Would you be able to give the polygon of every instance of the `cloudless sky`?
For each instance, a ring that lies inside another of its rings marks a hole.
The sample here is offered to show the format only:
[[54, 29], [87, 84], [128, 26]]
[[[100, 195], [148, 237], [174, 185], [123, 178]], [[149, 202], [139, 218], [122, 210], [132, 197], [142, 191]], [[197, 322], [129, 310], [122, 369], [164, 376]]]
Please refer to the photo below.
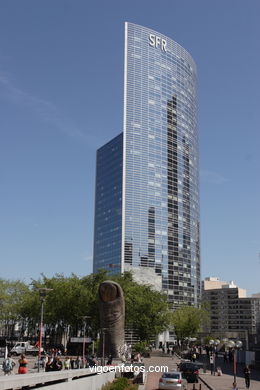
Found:
[[259, 274], [260, 270], [260, 180], [260, 120], [260, 2], [256, 0], [159, 0], [100, 1], [74, 0], [1, 0], [0, 5], [0, 196], [0, 278], [21, 278], [27, 282], [44, 272], [48, 277], [56, 273], [85, 275], [92, 272], [92, 262], [94, 206], [95, 160], [96, 149], [123, 130], [123, 82], [124, 22], [129, 21], [154, 29], [172, 38], [190, 52], [197, 64], [199, 77], [199, 117], [201, 196], [201, 238], [202, 276], [218, 276], [223, 280], [233, 280], [250, 293], [260, 292]]

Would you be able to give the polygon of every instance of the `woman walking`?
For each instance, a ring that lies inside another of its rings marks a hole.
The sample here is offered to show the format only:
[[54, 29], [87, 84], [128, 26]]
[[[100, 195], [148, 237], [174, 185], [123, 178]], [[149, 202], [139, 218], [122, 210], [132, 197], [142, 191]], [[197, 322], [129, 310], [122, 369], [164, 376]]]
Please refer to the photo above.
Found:
[[21, 357], [18, 362], [19, 362], [19, 365], [18, 374], [26, 374], [27, 372], [27, 366], [28, 362], [26, 358], [25, 359], [25, 355], [22, 354]]

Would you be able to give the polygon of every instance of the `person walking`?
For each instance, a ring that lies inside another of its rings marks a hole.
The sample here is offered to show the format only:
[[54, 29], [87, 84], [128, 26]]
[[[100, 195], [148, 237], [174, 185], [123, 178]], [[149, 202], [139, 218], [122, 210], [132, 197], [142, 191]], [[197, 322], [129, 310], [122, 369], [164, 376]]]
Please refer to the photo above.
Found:
[[61, 371], [63, 367], [63, 365], [60, 359], [58, 359], [60, 358], [56, 356], [53, 361], [52, 370], [53, 371]]
[[53, 358], [50, 356], [49, 356], [45, 366], [45, 372], [48, 372], [53, 371]]
[[244, 375], [246, 388], [249, 388], [250, 386], [250, 376], [251, 372], [249, 367], [247, 364], [244, 369]]
[[4, 360], [2, 365], [2, 369], [4, 373], [5, 376], [11, 375], [12, 373], [13, 367], [14, 369], [15, 364], [14, 360], [9, 356], [7, 356]]
[[81, 359], [78, 355], [75, 361], [75, 367], [76, 369], [80, 369], [81, 367]]
[[112, 361], [113, 359], [111, 353], [108, 358], [108, 360], [106, 364], [107, 365], [112, 365]]
[[69, 370], [71, 367], [71, 362], [70, 357], [66, 356], [64, 363], [64, 368], [65, 370]]
[[21, 354], [21, 358], [17, 361], [19, 362], [18, 374], [26, 374], [27, 372], [27, 366], [28, 362], [27, 359], [26, 359], [24, 354]]

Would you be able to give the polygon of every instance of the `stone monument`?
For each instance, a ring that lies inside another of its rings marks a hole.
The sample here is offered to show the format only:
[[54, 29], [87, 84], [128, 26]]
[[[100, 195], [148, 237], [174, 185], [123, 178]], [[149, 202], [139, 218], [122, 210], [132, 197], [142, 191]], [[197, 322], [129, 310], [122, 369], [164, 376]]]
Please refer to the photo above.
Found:
[[120, 356], [124, 347], [124, 336], [125, 314], [125, 305], [123, 291], [120, 285], [113, 281], [108, 280], [101, 283], [99, 287], [99, 305], [100, 321], [101, 335], [99, 352], [102, 357], [104, 352], [104, 356], [112, 355], [113, 359]]

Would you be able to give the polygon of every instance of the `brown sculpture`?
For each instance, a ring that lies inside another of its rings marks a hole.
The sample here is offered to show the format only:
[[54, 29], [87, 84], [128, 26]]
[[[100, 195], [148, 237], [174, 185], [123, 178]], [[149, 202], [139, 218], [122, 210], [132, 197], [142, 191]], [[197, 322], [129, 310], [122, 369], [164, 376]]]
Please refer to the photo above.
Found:
[[123, 293], [121, 286], [117, 283], [113, 281], [108, 280], [100, 284], [99, 289], [99, 301], [100, 323], [101, 330], [100, 355], [104, 355], [107, 356], [112, 355], [113, 358], [120, 357], [122, 350], [124, 346], [124, 332], [125, 310], [125, 305]]

